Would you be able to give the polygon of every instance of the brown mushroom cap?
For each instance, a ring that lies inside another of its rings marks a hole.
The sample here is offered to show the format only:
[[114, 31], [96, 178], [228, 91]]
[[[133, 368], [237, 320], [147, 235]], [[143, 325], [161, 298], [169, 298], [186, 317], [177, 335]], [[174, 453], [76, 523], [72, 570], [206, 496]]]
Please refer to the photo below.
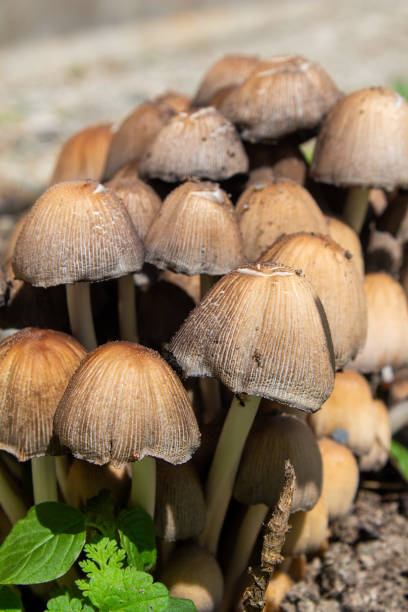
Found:
[[255, 142], [278, 138], [297, 131], [314, 129], [342, 95], [328, 75], [319, 65], [301, 56], [281, 56], [262, 62], [239, 87], [231, 91], [219, 107], [221, 112], [231, 121], [238, 126], [243, 139]]
[[333, 240], [327, 236], [301, 232], [280, 237], [261, 257], [262, 261], [270, 262], [277, 261], [296, 269], [301, 269], [314, 288], [321, 301], [326, 313], [332, 337], [336, 363], [336, 369], [342, 368], [350, 359], [354, 358], [359, 350], [364, 344], [367, 332], [367, 309], [364, 289], [361, 277], [352, 261], [352, 256]]
[[60, 152], [50, 181], [50, 185], [61, 182], [83, 179], [92, 179], [98, 181], [102, 179], [107, 154], [113, 135], [112, 125], [109, 123], [105, 123], [86, 127], [75, 134], [69, 140], [64, 143]]
[[328, 534], [327, 528], [328, 526], [328, 515], [325, 502], [322, 494], [318, 501], [312, 509], [306, 512], [298, 512], [291, 515], [289, 521], [290, 528], [286, 535], [285, 541], [282, 550], [282, 554], [286, 556], [295, 556], [314, 552], [318, 551], [326, 539]]
[[247, 188], [242, 194], [237, 203], [237, 211], [244, 244], [245, 254], [250, 262], [256, 261], [264, 251], [274, 243], [277, 238], [283, 234], [290, 234], [302, 231], [309, 232], [326, 233], [326, 222], [323, 214], [309, 192], [300, 185], [289, 180], [280, 180], [263, 185], [254, 185]]
[[73, 456], [101, 465], [111, 461], [115, 466], [131, 461], [138, 461], [147, 456], [158, 457], [175, 464], [186, 462], [199, 445], [200, 433], [186, 391], [175, 373], [155, 351], [130, 342], [111, 342], [96, 349], [86, 357], [72, 378], [59, 404], [54, 421], [55, 431], [62, 444], [70, 448]]
[[311, 169], [312, 176], [318, 181], [348, 187], [377, 187], [391, 190], [397, 187], [408, 186], [408, 104], [397, 92], [381, 87], [373, 87], [351, 93], [338, 102], [328, 115], [317, 138]]
[[170, 343], [169, 348], [187, 376], [213, 376], [218, 378], [235, 393], [244, 393], [275, 399], [307, 411], [317, 411], [331, 392], [333, 383], [333, 350], [326, 317], [319, 300], [310, 284], [303, 276], [287, 266], [276, 264], [257, 264], [240, 267], [223, 277], [204, 297], [200, 303], [192, 312]]
[[21, 461], [47, 454], [55, 454], [60, 450], [53, 436], [53, 417], [59, 401], [71, 377], [86, 353], [85, 349], [72, 337], [63, 333], [47, 329], [26, 328], [2, 341], [0, 345], [0, 447], [13, 454]]
[[194, 182], [190, 181], [173, 190], [165, 200], [161, 209], [151, 226], [145, 241], [146, 251], [146, 260], [161, 269], [169, 268], [176, 272], [189, 275], [206, 274], [215, 275], [224, 274], [245, 261], [241, 235], [235, 210], [226, 193], [216, 184], [205, 182]]
[[322, 462], [316, 438], [308, 426], [294, 417], [287, 415], [262, 414], [257, 417], [246, 442], [235, 484], [234, 497], [239, 501], [248, 505], [263, 504], [273, 508], [278, 501], [282, 490], [285, 478], [285, 463], [289, 459], [295, 471], [295, 487], [292, 502], [291, 511], [308, 510], [314, 506], [320, 496], [322, 484]]
[[194, 112], [183, 112], [176, 115], [164, 126], [147, 150], [141, 161], [139, 168], [140, 174], [150, 178], [158, 178], [168, 182], [182, 181], [187, 178], [204, 178], [217, 181], [229, 178], [239, 173], [245, 173], [248, 169], [248, 160], [240, 139], [233, 125], [211, 106]]
[[73, 181], [52, 186], [39, 198], [27, 215], [24, 225], [17, 239], [13, 260], [15, 276], [35, 286], [47, 287], [81, 281], [100, 281], [119, 277], [139, 270], [143, 264], [143, 246], [124, 205], [112, 191], [93, 181]]
[[169, 91], [155, 98], [154, 101], [157, 104], [162, 104], [167, 106], [175, 113], [185, 111], [189, 109], [191, 102], [191, 98], [185, 95], [175, 91]]
[[359, 479], [359, 471], [357, 462], [352, 453], [347, 447], [328, 438], [322, 438], [318, 442], [323, 465], [323, 480], [322, 493], [330, 519], [335, 519], [346, 515], [350, 510], [357, 491]]
[[74, 459], [69, 469], [67, 479], [67, 503], [79, 508], [85, 504], [87, 500], [95, 496], [104, 489], [109, 490], [116, 504], [123, 505], [126, 501], [129, 494], [130, 484], [130, 479], [125, 466], [117, 468], [110, 464], [102, 466], [98, 466], [85, 461]]
[[361, 277], [364, 277], [364, 262], [360, 240], [358, 234], [348, 225], [334, 217], [326, 216], [327, 226], [328, 226], [326, 232], [330, 237], [352, 255], [352, 260], [358, 271], [361, 275]]
[[366, 455], [361, 456], [359, 461], [360, 469], [364, 471], [378, 471], [387, 463], [389, 456], [389, 450], [391, 442], [391, 430], [388, 410], [384, 402], [380, 400], [376, 399], [373, 402], [376, 413], [376, 431], [374, 444], [370, 450]]

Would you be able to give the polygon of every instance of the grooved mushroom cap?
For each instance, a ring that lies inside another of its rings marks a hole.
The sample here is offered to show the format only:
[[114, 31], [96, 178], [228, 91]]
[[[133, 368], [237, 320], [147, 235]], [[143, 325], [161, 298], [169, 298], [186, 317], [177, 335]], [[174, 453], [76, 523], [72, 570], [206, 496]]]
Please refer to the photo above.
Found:
[[353, 358], [364, 344], [367, 332], [367, 309], [364, 289], [362, 279], [352, 261], [352, 256], [333, 240], [327, 236], [302, 232], [281, 237], [261, 256], [261, 260], [267, 262], [278, 261], [296, 269], [301, 269], [314, 288], [321, 301], [328, 320], [333, 342], [336, 364], [336, 369], [341, 369], [349, 360]]
[[364, 471], [378, 471], [387, 463], [389, 456], [389, 452], [391, 441], [391, 430], [388, 410], [384, 402], [375, 398], [373, 403], [376, 414], [376, 431], [374, 444], [366, 455], [362, 455], [359, 461], [360, 469]]
[[397, 187], [408, 186], [408, 104], [397, 92], [381, 87], [373, 87], [351, 93], [338, 102], [328, 115], [317, 138], [311, 169], [311, 173], [315, 180], [344, 187], [377, 187], [391, 190]]
[[123, 121], [113, 136], [108, 152], [104, 174], [104, 180], [108, 180], [123, 166], [129, 162], [139, 160], [162, 127], [166, 124], [174, 113], [168, 105], [160, 103], [148, 102], [137, 106]]
[[116, 193], [116, 194], [124, 203], [139, 236], [143, 241], [154, 219], [161, 207], [162, 202], [154, 190], [148, 185], [138, 178], [114, 178], [105, 185]]
[[328, 438], [322, 438], [318, 443], [321, 455], [323, 466], [323, 482], [322, 493], [328, 513], [330, 519], [336, 519], [346, 515], [350, 510], [357, 491], [359, 479], [359, 471], [357, 462], [352, 453], [346, 446]]
[[366, 373], [379, 371], [388, 364], [395, 369], [408, 364], [408, 309], [407, 298], [401, 285], [386, 273], [374, 273], [366, 275], [364, 285], [367, 300], [368, 322], [367, 338], [364, 346], [358, 354], [355, 360], [348, 364], [348, 368]]
[[243, 266], [232, 271], [216, 283], [190, 315], [170, 343], [169, 348], [186, 376], [212, 376], [218, 378], [235, 393], [245, 393], [277, 400], [307, 411], [317, 411], [332, 391], [334, 376], [334, 358], [331, 338], [325, 313], [313, 288], [305, 278], [294, 270], [281, 264], [257, 264]]
[[347, 371], [336, 374], [333, 391], [329, 398], [317, 413], [309, 416], [309, 424], [318, 437], [331, 436], [344, 442], [355, 454], [359, 455], [367, 453], [374, 442], [376, 426], [376, 411], [373, 405], [370, 387], [364, 377], [356, 372]]
[[47, 329], [26, 328], [0, 342], [0, 448], [13, 454], [21, 461], [47, 454], [59, 453], [59, 446], [53, 435], [53, 417], [59, 401], [72, 375], [87, 352], [73, 337], [63, 333]]
[[55, 431], [61, 443], [69, 448], [74, 456], [100, 465], [111, 462], [116, 466], [132, 461], [142, 460], [144, 456], [152, 456], [176, 464], [188, 461], [200, 442], [199, 430], [185, 389], [174, 372], [156, 352], [140, 345], [127, 342], [111, 342], [96, 349], [85, 358], [72, 378], [59, 404], [54, 421]]
[[83, 179], [101, 180], [105, 165], [106, 158], [108, 150], [113, 134], [113, 130], [110, 123], [89, 126], [76, 133], [68, 140], [63, 145], [59, 155], [50, 181], [50, 185], [61, 182]]
[[154, 519], [156, 536], [171, 542], [197, 537], [205, 527], [206, 509], [203, 490], [195, 466], [190, 462], [180, 465], [174, 466], [166, 462], [157, 461], [157, 484], [156, 507]]
[[326, 233], [345, 250], [351, 253], [353, 262], [362, 278], [364, 277], [364, 262], [360, 240], [358, 234], [348, 225], [334, 217], [326, 216], [327, 225], [327, 229]]
[[189, 275], [205, 274], [216, 275], [224, 274], [245, 261], [241, 235], [235, 210], [226, 193], [216, 184], [205, 182], [194, 182], [190, 181], [173, 190], [165, 200], [162, 207], [150, 228], [145, 241], [146, 251], [146, 260], [161, 269], [169, 268], [176, 272]]
[[306, 189], [293, 181], [281, 179], [264, 185], [252, 185], [243, 192], [238, 201], [236, 209], [239, 216], [239, 222], [244, 244], [244, 251], [249, 261], [253, 262], [283, 234], [290, 234], [302, 231], [309, 232], [326, 233], [327, 225], [323, 214], [315, 201]]
[[317, 64], [300, 56], [280, 56], [260, 63], [245, 81], [230, 93], [219, 106], [220, 111], [231, 121], [237, 125], [243, 139], [253, 142], [275, 139], [302, 130], [311, 130], [316, 128], [326, 114], [342, 95], [326, 72]]
[[212, 107], [207, 107], [194, 112], [182, 112], [177, 114], [162, 129], [147, 150], [140, 163], [139, 170], [141, 175], [151, 178], [158, 178], [168, 182], [174, 182], [181, 181], [187, 178], [204, 178], [217, 181], [229, 178], [239, 173], [245, 173], [248, 169], [248, 160], [242, 144], [235, 128], [228, 120]]
[[35, 286], [48, 287], [80, 281], [100, 281], [120, 277], [141, 269], [144, 255], [142, 242], [138, 236], [125, 206], [112, 191], [93, 181], [73, 181], [52, 186], [39, 198], [27, 215], [24, 225], [18, 237], [14, 251], [13, 266], [16, 278], [21, 279]]
[[308, 426], [296, 418], [288, 415], [262, 414], [258, 415], [247, 439], [235, 484], [234, 497], [243, 504], [251, 505], [263, 503], [270, 507], [274, 507], [278, 501], [284, 484], [285, 468], [286, 461], [290, 460], [295, 472], [295, 487], [292, 501], [291, 512], [310, 510], [315, 504], [320, 496], [322, 484], [322, 463], [316, 438]]
[[192, 107], [207, 106], [218, 92], [227, 88], [240, 85], [247, 79], [260, 63], [260, 59], [256, 56], [236, 55], [226, 55], [212, 65], [205, 74], [192, 101]]

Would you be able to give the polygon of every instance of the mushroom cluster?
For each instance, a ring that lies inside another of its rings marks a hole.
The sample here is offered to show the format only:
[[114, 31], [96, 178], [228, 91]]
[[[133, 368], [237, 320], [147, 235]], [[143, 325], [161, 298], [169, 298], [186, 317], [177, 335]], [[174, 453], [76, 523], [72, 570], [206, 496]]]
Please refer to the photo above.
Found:
[[[171, 594], [193, 599], [199, 612], [220, 609], [227, 612], [239, 604], [242, 575], [256, 559], [263, 524], [280, 499], [288, 459], [296, 474], [288, 530], [282, 551], [284, 560], [271, 577], [268, 595], [277, 605], [298, 572], [299, 560], [328, 544], [328, 522], [350, 512], [359, 482], [359, 471], [383, 470], [388, 458], [390, 425], [387, 395], [408, 398], [408, 384], [393, 388], [394, 371], [408, 365], [408, 261], [405, 257], [408, 174], [408, 105], [397, 93], [377, 86], [344, 96], [321, 66], [299, 55], [269, 58], [236, 55], [224, 57], [208, 70], [192, 99], [174, 92], [139, 105], [114, 130], [110, 124], [92, 125], [73, 135], [62, 148], [48, 188], [16, 226], [5, 256], [1, 326], [21, 330], [0, 342], [0, 502], [12, 523], [23, 516], [32, 491], [22, 494], [17, 461], [32, 460], [34, 501], [63, 499], [77, 506], [101, 488], [111, 488], [114, 503], [140, 505], [154, 517], [160, 548], [159, 568]], [[372, 188], [380, 189], [387, 208], [380, 214], [369, 202]], [[308, 166], [301, 144], [313, 138], [313, 162]], [[392, 256], [391, 242], [400, 246], [401, 258]], [[371, 256], [382, 248], [387, 256]]]

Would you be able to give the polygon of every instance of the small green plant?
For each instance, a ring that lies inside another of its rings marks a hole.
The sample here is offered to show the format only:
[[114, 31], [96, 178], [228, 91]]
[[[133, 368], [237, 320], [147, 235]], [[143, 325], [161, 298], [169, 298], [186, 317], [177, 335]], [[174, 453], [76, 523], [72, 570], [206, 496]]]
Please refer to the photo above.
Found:
[[396, 79], [393, 83], [393, 89], [406, 99], [408, 100], [408, 81], [405, 79]]
[[[85, 577], [77, 580], [72, 589], [65, 588], [56, 593], [48, 602], [46, 610], [62, 612], [112, 612], [118, 610], [125, 612], [195, 612], [195, 607], [191, 601], [170, 597], [167, 588], [162, 584], [154, 581], [150, 573], [156, 562], [155, 539], [152, 518], [141, 508], [124, 509], [116, 517], [112, 500], [107, 492], [103, 492], [88, 502], [85, 512], [57, 502], [46, 502], [31, 508], [25, 517], [16, 524], [0, 548], [0, 585], [25, 585], [52, 581], [64, 575], [82, 554], [79, 565]], [[19, 612], [23, 609], [17, 590], [4, 586], [0, 590], [0, 611]]]
[[408, 481], [408, 448], [395, 440], [392, 440], [390, 450], [390, 454], [396, 464], [398, 470], [405, 480]]

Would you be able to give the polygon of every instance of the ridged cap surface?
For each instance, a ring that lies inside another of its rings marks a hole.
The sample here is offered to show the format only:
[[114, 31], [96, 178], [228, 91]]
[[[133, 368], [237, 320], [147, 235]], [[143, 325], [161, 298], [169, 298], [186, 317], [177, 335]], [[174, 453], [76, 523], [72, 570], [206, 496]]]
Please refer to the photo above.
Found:
[[186, 391], [175, 373], [156, 352], [143, 346], [126, 342], [111, 342], [96, 349], [87, 356], [72, 378], [60, 402], [54, 419], [55, 431], [62, 444], [70, 448], [73, 456], [101, 465], [111, 461], [115, 466], [131, 461], [140, 460], [145, 456], [153, 456], [175, 464], [186, 462], [199, 445], [200, 433]]
[[351, 93], [338, 102], [328, 115], [317, 138], [311, 169], [311, 173], [315, 180], [340, 186], [375, 187], [391, 190], [397, 187], [408, 186], [408, 104], [397, 92], [381, 87], [373, 87]]
[[336, 369], [341, 369], [350, 359], [354, 358], [359, 350], [364, 344], [367, 332], [367, 309], [363, 281], [355, 266], [349, 253], [328, 236], [303, 232], [280, 237], [259, 259], [268, 262], [278, 261], [293, 268], [302, 270], [306, 278], [310, 281], [321, 301], [327, 316], [333, 342], [336, 364]]
[[37, 201], [27, 215], [15, 247], [13, 263], [16, 278], [26, 281], [35, 286], [46, 287], [83, 281], [100, 281], [119, 277], [141, 269], [144, 258], [143, 244], [138, 236], [125, 206], [112, 191], [93, 181], [74, 181], [55, 185], [49, 188]]
[[280, 401], [307, 411], [318, 410], [332, 390], [334, 375], [334, 359], [331, 339], [325, 314], [315, 292], [308, 281], [294, 270], [280, 264], [257, 264], [244, 266], [233, 271], [216, 283], [190, 315], [170, 343], [169, 348], [186, 376], [212, 376], [218, 378], [235, 393], [246, 393]]
[[243, 452], [234, 490], [234, 497], [243, 504], [251, 505], [263, 503], [272, 508], [276, 505], [283, 488], [285, 472], [285, 462], [289, 459], [295, 471], [295, 486], [291, 509], [292, 512], [311, 509], [315, 504], [320, 496], [322, 484], [322, 463], [316, 438], [308, 426], [295, 417], [284, 415], [263, 414], [258, 416], [250, 432]]
[[359, 480], [359, 471], [357, 462], [352, 452], [346, 446], [328, 438], [322, 438], [318, 442], [323, 465], [323, 484], [322, 493], [330, 519], [336, 519], [346, 515], [351, 509], [357, 491]]
[[248, 172], [248, 160], [242, 144], [235, 128], [228, 120], [212, 107], [207, 107], [194, 112], [183, 112], [176, 115], [161, 130], [144, 155], [139, 167], [140, 174], [152, 178], [158, 178], [168, 182], [182, 181], [187, 178], [204, 178], [217, 181], [229, 178], [236, 174]]
[[224, 274], [245, 261], [241, 234], [235, 209], [227, 195], [217, 184], [205, 182], [194, 182], [190, 181], [173, 190], [165, 200], [162, 207], [150, 228], [145, 242], [146, 250], [146, 260], [161, 269], [169, 268], [178, 273], [193, 275], [206, 273], [212, 275]]
[[289, 180], [279, 180], [263, 185], [254, 185], [247, 188], [239, 198], [236, 209], [239, 216], [240, 227], [244, 243], [244, 250], [249, 262], [253, 262], [283, 234], [290, 234], [302, 231], [309, 232], [326, 233], [326, 222], [323, 214], [315, 201], [306, 189], [300, 185]]
[[353, 262], [362, 278], [364, 277], [364, 262], [360, 240], [358, 234], [348, 225], [334, 217], [326, 216], [327, 228], [326, 233], [345, 250], [351, 253]]
[[0, 448], [11, 453], [21, 461], [47, 454], [54, 454], [59, 451], [59, 446], [53, 438], [53, 417], [59, 401], [71, 377], [86, 353], [85, 349], [73, 338], [63, 333], [47, 329], [26, 328], [0, 342]]
[[364, 285], [366, 295], [368, 315], [368, 323], [367, 338], [364, 346], [355, 359], [347, 367], [366, 373], [379, 371], [385, 366], [389, 365], [395, 368], [408, 364], [408, 309], [407, 298], [401, 285], [386, 273], [373, 273], [366, 275]]
[[314, 129], [342, 95], [326, 72], [317, 64], [300, 56], [281, 56], [262, 62], [239, 87], [231, 91], [219, 108], [222, 113], [237, 125], [243, 139], [255, 142], [278, 138], [297, 131]]

